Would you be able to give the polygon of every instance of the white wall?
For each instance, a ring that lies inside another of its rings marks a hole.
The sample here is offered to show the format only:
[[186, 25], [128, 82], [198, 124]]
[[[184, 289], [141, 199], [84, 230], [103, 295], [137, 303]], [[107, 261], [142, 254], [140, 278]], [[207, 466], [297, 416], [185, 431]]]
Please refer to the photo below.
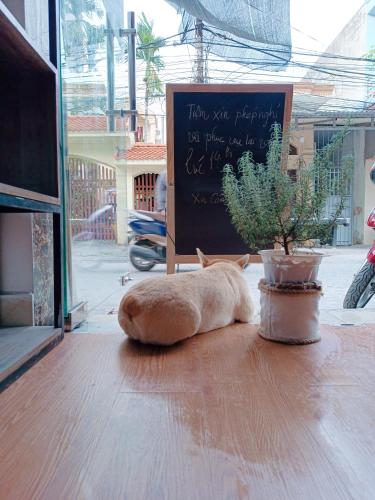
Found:
[[117, 217], [117, 244], [126, 244], [127, 240], [127, 217], [128, 209], [132, 209], [134, 206], [134, 178], [139, 175], [146, 173], [159, 173], [166, 169], [166, 160], [154, 161], [125, 161], [123, 160], [116, 163], [116, 185]]
[[134, 206], [134, 178], [142, 174], [150, 173], [154, 173], [158, 174], [167, 168], [166, 160], [162, 160], [158, 161], [135, 161], [127, 162], [127, 194], [128, 192], [127, 207], [132, 209]]
[[366, 222], [369, 214], [375, 206], [375, 184], [371, 182], [369, 174], [372, 165], [375, 161], [375, 157], [366, 160], [366, 164], [365, 168], [366, 170], [365, 185], [365, 195], [364, 212], [365, 216], [364, 237], [364, 243], [370, 245], [375, 239], [375, 231], [367, 226]]
[[49, 21], [48, 8], [49, 0], [25, 0], [25, 28], [30, 37], [39, 50], [48, 58], [49, 56]]
[[[331, 54], [361, 58], [368, 50], [368, 21], [371, 16], [368, 15], [368, 8], [365, 4], [350, 20], [340, 33], [324, 51], [327, 54]], [[303, 79], [309, 81], [319, 81], [326, 84], [333, 83], [335, 86], [334, 97], [339, 98], [358, 99], [360, 100], [365, 99], [367, 92], [366, 84], [354, 79], [352, 83], [345, 78], [341, 79], [341, 83], [335, 76], [329, 76], [317, 71], [311, 70], [305, 74]], [[320, 57], [314, 64], [317, 66], [322, 66], [333, 65], [340, 69], [340, 61], [334, 58]], [[358, 61], [350, 61], [352, 71], [362, 72], [366, 72], [366, 66], [364, 62]]]
[[6, 213], [0, 214], [0, 292], [33, 292], [33, 262], [32, 239], [32, 214], [16, 213]]
[[[114, 156], [117, 148], [121, 149], [125, 149], [125, 138], [124, 135], [115, 134], [111, 135], [103, 132], [102, 134], [69, 134], [68, 139], [68, 155], [75, 155], [84, 157], [108, 164], [109, 165], [114, 166], [115, 162]], [[127, 142], [126, 147], [130, 147]]]

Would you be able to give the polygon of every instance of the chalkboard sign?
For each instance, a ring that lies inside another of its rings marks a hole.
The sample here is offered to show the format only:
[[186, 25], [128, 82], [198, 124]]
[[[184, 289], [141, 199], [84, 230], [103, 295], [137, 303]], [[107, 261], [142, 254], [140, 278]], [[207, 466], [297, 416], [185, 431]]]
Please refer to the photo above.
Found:
[[194, 262], [197, 246], [207, 255], [224, 256], [240, 255], [249, 252], [249, 248], [244, 243], [233, 226], [223, 201], [222, 188], [223, 167], [227, 163], [236, 165], [243, 152], [251, 150], [256, 162], [265, 162], [272, 123], [276, 122], [285, 127], [290, 119], [292, 92], [292, 85], [167, 85], [168, 177], [168, 252], [169, 270], [173, 270], [175, 262]]

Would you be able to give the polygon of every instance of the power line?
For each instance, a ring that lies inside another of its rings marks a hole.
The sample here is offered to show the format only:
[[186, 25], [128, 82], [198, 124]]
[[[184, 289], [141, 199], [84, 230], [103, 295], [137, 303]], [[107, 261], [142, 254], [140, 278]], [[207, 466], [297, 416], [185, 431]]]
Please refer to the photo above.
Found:
[[[292, 55], [302, 55], [312, 57], [334, 59], [375, 63], [375, 58], [360, 57], [344, 56], [345, 55], [331, 53], [314, 51], [307, 49], [297, 47], [295, 48], [300, 50], [293, 50]], [[263, 49], [259, 47], [239, 41], [228, 36], [208, 28], [204, 24], [203, 30], [208, 32], [223, 39], [228, 40], [233, 42], [233, 45], [225, 44], [225, 46], [230, 47], [263, 51], [263, 52], [268, 53], [268, 51], [283, 54], [289, 54], [289, 51], [281, 48], [276, 48], [277, 46], [282, 47], [284, 46], [280, 44], [274, 44], [275, 46], [268, 49]], [[205, 40], [204, 44], [212, 44], [219, 45], [219, 43]], [[185, 42], [182, 41], [177, 45], [192, 44], [192, 42], [185, 41]], [[181, 35], [183, 32], [166, 38], [165, 40]], [[152, 44], [151, 43], [146, 45], [151, 48]], [[189, 32], [194, 31], [194, 29], [190, 29]], [[138, 47], [143, 48], [144, 46]]]
[[161, 48], [166, 45], [159, 45], [165, 41], [170, 40], [174, 38], [195, 30], [194, 28], [175, 34], [168, 37], [162, 38], [157, 41], [158, 42], [149, 42], [151, 43], [141, 45], [137, 47], [137, 50], [141, 50], [149, 48]]

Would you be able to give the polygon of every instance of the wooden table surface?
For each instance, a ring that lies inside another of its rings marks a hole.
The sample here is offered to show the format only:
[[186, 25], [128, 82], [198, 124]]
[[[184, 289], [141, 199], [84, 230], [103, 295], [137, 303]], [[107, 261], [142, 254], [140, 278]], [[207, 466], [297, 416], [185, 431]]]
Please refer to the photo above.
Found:
[[236, 325], [219, 331], [197, 337], [171, 348], [153, 348], [134, 343], [119, 335], [67, 334], [65, 340], [16, 382], [0, 395], [0, 499], [112, 499], [146, 500], [297, 499], [375, 499], [375, 328], [370, 326], [350, 327], [322, 327], [322, 342], [307, 346], [287, 346], [266, 341], [256, 336], [256, 326]]

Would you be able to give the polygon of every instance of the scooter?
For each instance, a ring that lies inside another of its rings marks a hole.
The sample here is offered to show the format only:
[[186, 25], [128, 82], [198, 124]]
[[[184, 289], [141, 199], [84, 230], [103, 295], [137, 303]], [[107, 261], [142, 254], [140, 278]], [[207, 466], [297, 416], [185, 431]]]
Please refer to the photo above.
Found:
[[[129, 258], [133, 266], [140, 271], [149, 271], [157, 264], [166, 263], [166, 247], [167, 243], [166, 234], [167, 234], [165, 216], [165, 212], [152, 212], [140, 210], [131, 210], [129, 213], [129, 220], [128, 224], [131, 229], [132, 233], [129, 244]], [[346, 226], [350, 223], [350, 219], [346, 218], [339, 218], [336, 222], [337, 225], [342, 225]]]
[[[348, 290], [344, 299], [343, 307], [347, 309], [352, 308], [364, 308], [375, 294], [375, 240], [372, 246], [369, 250], [365, 261], [361, 268], [355, 276]], [[367, 221], [367, 225], [371, 228], [375, 230], [375, 207], [370, 214]], [[375, 183], [375, 162], [370, 170], [370, 177], [373, 183]]]
[[132, 237], [129, 246], [129, 258], [133, 266], [140, 271], [150, 271], [157, 263], [166, 263], [166, 251], [167, 241], [166, 236], [167, 232], [166, 227], [165, 212], [153, 212], [139, 210], [135, 211], [131, 211], [131, 218], [128, 223], [132, 231]]

